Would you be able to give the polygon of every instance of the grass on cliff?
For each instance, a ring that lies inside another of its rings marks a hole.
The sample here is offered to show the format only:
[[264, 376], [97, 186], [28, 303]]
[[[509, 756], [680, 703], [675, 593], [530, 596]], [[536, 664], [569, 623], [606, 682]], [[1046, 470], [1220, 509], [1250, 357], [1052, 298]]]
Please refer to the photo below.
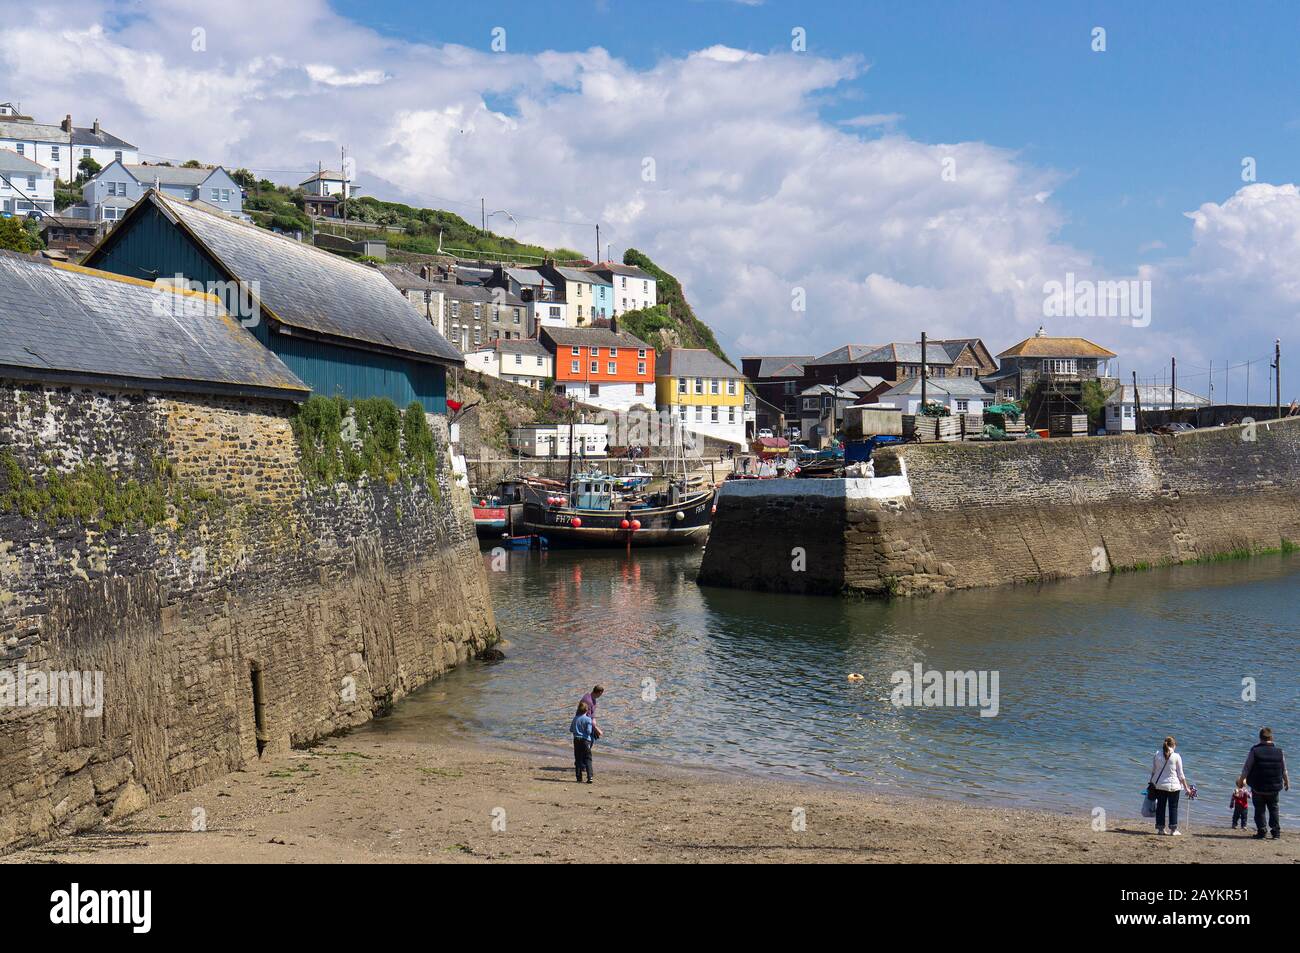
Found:
[[436, 443], [422, 405], [414, 400], [403, 413], [388, 398], [371, 398], [349, 401], [345, 398], [314, 395], [302, 404], [291, 422], [300, 453], [300, 466], [309, 483], [331, 486], [340, 482], [356, 483], [362, 476], [391, 485], [400, 481], [418, 477], [437, 499], [440, 493], [437, 481], [437, 452]]
[[641, 268], [656, 279], [656, 295], [657, 303], [654, 307], [627, 312], [619, 317], [619, 327], [655, 346], [656, 350], [661, 351], [670, 346], [707, 349], [725, 361], [730, 362], [717, 341], [712, 329], [698, 318], [687, 301], [680, 283], [675, 277], [655, 264], [649, 257], [636, 249], [629, 248], [624, 255], [624, 263]]
[[69, 473], [62, 473], [52, 468], [47, 458], [46, 471], [40, 478], [24, 469], [11, 451], [0, 452], [0, 474], [3, 478], [0, 511], [50, 523], [73, 521], [105, 531], [121, 528], [149, 528], [157, 526], [174, 516], [178, 527], [183, 529], [222, 507], [223, 501], [218, 494], [178, 479], [171, 463], [163, 459], [155, 460], [148, 478], [122, 477], [100, 462], [81, 463]]

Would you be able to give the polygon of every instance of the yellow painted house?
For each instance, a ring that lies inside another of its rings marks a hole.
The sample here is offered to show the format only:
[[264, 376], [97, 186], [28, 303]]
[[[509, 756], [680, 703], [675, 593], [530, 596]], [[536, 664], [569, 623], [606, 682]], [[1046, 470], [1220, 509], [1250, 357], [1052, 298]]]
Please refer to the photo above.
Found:
[[745, 379], [742, 373], [706, 349], [670, 348], [659, 360], [656, 372], [656, 403], [660, 411], [667, 411], [677, 416], [685, 429], [742, 445], [745, 437], [744, 411]]

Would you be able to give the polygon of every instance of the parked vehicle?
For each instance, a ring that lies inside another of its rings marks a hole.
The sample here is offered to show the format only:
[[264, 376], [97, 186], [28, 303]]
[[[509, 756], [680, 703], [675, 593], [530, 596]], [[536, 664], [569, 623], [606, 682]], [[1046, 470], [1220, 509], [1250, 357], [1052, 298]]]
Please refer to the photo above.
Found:
[[769, 428], [763, 428], [758, 431], [757, 436], [759, 438], [773, 438], [774, 436], [773, 431]]

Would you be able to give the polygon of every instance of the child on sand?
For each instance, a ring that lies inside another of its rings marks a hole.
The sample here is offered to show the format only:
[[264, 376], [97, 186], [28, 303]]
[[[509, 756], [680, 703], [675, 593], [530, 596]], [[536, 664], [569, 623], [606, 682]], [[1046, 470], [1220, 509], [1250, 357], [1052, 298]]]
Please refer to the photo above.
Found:
[[1230, 802], [1233, 809], [1232, 827], [1236, 829], [1239, 821], [1241, 829], [1245, 830], [1247, 825], [1247, 808], [1249, 801], [1249, 795], [1244, 783], [1239, 782], [1234, 791]]
[[587, 783], [592, 783], [593, 776], [592, 759], [592, 745], [595, 739], [593, 722], [588, 712], [588, 704], [584, 701], [579, 703], [577, 712], [571, 724], [571, 731], [574, 741], [574, 752], [576, 780], [581, 783], [585, 769]]

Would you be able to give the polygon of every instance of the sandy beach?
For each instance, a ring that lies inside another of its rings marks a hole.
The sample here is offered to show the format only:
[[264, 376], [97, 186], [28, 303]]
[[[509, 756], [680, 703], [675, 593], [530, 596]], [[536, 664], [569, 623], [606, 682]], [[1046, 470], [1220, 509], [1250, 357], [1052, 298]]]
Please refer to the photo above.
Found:
[[[361, 734], [330, 739], [312, 750], [293, 752], [163, 801], [103, 829], [29, 847], [0, 858], [9, 863], [715, 862], [1144, 863], [1294, 863], [1300, 860], [1300, 840], [1294, 834], [1259, 842], [1229, 827], [1229, 812], [1198, 802], [1190, 833], [1178, 838], [1154, 836], [1151, 821], [1109, 818], [1106, 831], [1093, 831], [1091, 815], [1009, 810], [950, 801], [877, 795], [837, 785], [779, 782], [645, 763], [597, 751], [595, 784], [575, 783], [570, 748], [529, 751], [499, 745], [394, 741]], [[794, 830], [799, 809], [805, 829]], [[207, 830], [191, 830], [198, 819]]]

